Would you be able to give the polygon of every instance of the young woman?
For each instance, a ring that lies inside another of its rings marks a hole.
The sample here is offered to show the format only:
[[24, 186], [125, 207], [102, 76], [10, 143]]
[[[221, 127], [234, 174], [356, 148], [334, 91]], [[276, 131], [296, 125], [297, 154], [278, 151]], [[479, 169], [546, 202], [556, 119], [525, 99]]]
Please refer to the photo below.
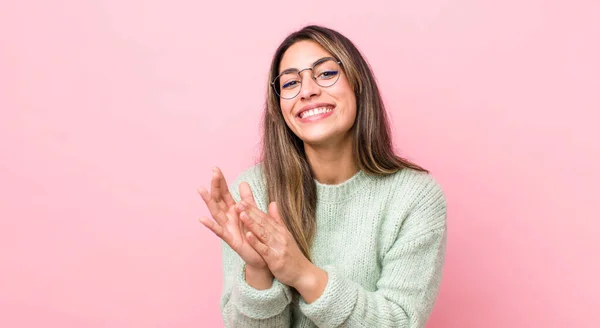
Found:
[[287, 37], [276, 51], [271, 64], [268, 97], [265, 108], [262, 160], [239, 175], [230, 191], [221, 171], [214, 169], [210, 193], [203, 188], [199, 191], [213, 218], [202, 217], [200, 221], [223, 240], [224, 288], [220, 304], [226, 327], [424, 327], [437, 296], [443, 266], [446, 240], [446, 201], [441, 187], [424, 169], [394, 154], [385, 109], [373, 75], [368, 65], [351, 41], [336, 31], [318, 26], [308, 26]]

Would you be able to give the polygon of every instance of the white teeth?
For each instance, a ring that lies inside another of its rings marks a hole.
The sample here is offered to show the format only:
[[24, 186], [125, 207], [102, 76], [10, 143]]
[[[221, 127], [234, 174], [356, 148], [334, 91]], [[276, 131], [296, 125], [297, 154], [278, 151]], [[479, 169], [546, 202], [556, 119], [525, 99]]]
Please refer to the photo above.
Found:
[[324, 107], [320, 108], [317, 108], [305, 111], [300, 114], [300, 117], [303, 118], [309, 117], [311, 116], [320, 114], [333, 111], [332, 110], [332, 109]]

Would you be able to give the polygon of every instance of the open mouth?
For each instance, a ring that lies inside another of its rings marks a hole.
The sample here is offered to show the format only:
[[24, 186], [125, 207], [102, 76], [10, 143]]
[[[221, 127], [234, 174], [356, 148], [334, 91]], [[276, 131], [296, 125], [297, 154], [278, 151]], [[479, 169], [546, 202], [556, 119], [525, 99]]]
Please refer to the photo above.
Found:
[[332, 112], [334, 108], [334, 106], [328, 105], [326, 106], [320, 107], [307, 110], [300, 112], [298, 115], [299, 118], [304, 119], [319, 115], [326, 114]]

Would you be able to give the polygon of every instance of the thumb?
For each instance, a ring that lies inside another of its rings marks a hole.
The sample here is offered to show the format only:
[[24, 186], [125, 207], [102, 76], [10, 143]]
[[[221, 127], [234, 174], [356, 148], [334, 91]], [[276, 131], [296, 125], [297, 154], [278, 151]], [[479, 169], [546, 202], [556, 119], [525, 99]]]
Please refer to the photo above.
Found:
[[273, 202], [270, 203], [268, 207], [268, 214], [272, 217], [279, 223], [285, 226], [278, 209], [277, 203], [273, 201]]

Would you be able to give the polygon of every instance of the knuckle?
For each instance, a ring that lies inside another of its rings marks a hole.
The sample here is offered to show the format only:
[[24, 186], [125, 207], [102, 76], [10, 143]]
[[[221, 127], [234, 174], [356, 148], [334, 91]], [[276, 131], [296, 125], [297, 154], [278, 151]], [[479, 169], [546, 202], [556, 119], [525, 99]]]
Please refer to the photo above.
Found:
[[279, 270], [284, 269], [285, 267], [284, 261], [280, 259], [277, 262], [276, 260], [275, 267]]
[[267, 241], [269, 237], [269, 234], [265, 231], [263, 230], [260, 235], [261, 239]]

